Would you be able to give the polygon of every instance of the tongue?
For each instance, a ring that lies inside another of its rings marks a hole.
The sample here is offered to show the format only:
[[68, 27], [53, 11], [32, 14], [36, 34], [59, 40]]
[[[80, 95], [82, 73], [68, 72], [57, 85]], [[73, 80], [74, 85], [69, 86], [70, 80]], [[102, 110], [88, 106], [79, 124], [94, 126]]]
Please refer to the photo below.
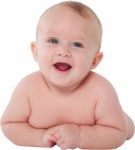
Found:
[[58, 69], [60, 71], [66, 71], [70, 69], [72, 67], [66, 63], [56, 63], [55, 65], [56, 69]]

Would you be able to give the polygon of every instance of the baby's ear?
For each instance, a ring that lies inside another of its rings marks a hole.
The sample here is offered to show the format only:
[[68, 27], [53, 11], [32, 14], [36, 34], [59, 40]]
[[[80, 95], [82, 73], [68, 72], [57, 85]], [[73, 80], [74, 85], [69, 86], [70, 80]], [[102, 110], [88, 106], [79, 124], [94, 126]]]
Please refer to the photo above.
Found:
[[37, 44], [34, 40], [32, 43], [31, 41], [31, 49], [33, 56], [36, 62], [37, 60]]
[[101, 61], [103, 57], [103, 53], [102, 52], [98, 52], [95, 56], [92, 63], [91, 69], [95, 69]]

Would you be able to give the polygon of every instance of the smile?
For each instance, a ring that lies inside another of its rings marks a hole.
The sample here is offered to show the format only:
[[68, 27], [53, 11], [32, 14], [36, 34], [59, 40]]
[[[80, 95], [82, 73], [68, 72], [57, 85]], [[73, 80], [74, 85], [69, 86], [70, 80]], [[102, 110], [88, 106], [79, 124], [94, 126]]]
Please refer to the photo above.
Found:
[[59, 62], [57, 63], [55, 63], [54, 66], [58, 71], [60, 71], [64, 72], [69, 70], [73, 67], [67, 63]]

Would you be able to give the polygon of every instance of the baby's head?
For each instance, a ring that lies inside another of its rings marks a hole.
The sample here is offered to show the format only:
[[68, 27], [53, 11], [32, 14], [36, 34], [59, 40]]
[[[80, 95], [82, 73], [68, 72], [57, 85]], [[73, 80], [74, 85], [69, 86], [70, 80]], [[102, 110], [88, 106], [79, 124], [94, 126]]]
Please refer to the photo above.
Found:
[[94, 12], [87, 6], [81, 3], [77, 2], [70, 1], [66, 1], [55, 5], [45, 11], [40, 18], [37, 26], [36, 35], [36, 42], [32, 42], [31, 46], [32, 48], [32, 52], [36, 61], [38, 62], [41, 71], [49, 82], [58, 86], [70, 86], [78, 83], [86, 77], [90, 70], [96, 67], [102, 58], [103, 54], [99, 51], [101, 42], [102, 30], [102, 26], [98, 18]]
[[[69, 9], [73, 11], [88, 21], [89, 21], [90, 25], [93, 21], [95, 27], [94, 27], [93, 31], [95, 35], [94, 37], [93, 37], [95, 41], [96, 41], [98, 46], [99, 46], [98, 49], [99, 50], [101, 45], [102, 31], [102, 25], [99, 19], [93, 10], [89, 7], [84, 4], [80, 3], [81, 2], [71, 1], [64, 1], [66, 2], [62, 2], [55, 5], [47, 9], [41, 16], [37, 25], [36, 35], [36, 39], [40, 33], [40, 31], [43, 32], [39, 29], [42, 28], [42, 24], [44, 27], [44, 22], [46, 19], [46, 15], [47, 17], [48, 12], [53, 11], [53, 9], [55, 10], [60, 9], [62, 13], [61, 7], [62, 8], [63, 7], [64, 8], [65, 6], [65, 11], [63, 8], [63, 16], [68, 10]], [[58, 18], [59, 20], [62, 18]], [[57, 14], [57, 11], [56, 12]]]

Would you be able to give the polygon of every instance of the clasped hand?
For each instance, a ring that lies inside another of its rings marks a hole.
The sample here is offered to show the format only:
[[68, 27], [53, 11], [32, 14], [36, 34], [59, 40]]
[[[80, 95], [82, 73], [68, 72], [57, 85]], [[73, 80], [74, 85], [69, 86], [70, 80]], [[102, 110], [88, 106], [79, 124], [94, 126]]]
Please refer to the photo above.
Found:
[[50, 128], [47, 130], [45, 132], [43, 136], [43, 143], [45, 146], [46, 147], [52, 147], [56, 144], [57, 145], [62, 149], [69, 149], [69, 148], [73, 149], [79, 147], [81, 141], [80, 134], [80, 127], [79, 125], [69, 124], [64, 124], [60, 125]]

